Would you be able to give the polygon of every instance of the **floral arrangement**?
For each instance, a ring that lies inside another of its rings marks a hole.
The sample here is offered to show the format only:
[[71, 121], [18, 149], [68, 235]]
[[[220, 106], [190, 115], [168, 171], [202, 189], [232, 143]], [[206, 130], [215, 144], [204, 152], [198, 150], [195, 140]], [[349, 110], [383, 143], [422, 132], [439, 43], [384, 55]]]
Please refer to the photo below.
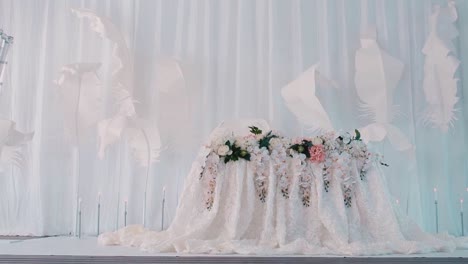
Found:
[[[356, 181], [351, 170], [357, 168], [360, 180], [365, 182], [367, 173], [374, 162], [378, 162], [382, 165], [389, 166], [381, 161], [381, 157], [369, 151], [366, 144], [362, 141], [360, 132], [356, 129], [353, 135], [346, 133], [338, 135], [333, 132], [310, 138], [302, 138], [290, 139], [275, 131], [269, 131], [265, 133], [257, 127], [249, 126], [250, 134], [240, 137], [232, 135], [215, 140], [208, 146], [210, 150], [201, 169], [200, 180], [204, 180], [206, 187], [205, 207], [209, 210], [213, 207], [217, 173], [230, 162], [234, 162], [242, 159], [247, 161], [254, 174], [254, 179], [256, 194], [261, 202], [265, 202], [268, 197], [269, 181], [272, 175], [277, 178], [278, 187], [286, 200], [291, 196], [290, 187], [292, 179], [291, 170], [287, 170], [292, 163], [295, 168], [295, 172], [299, 172], [299, 195], [305, 208], [310, 206], [311, 192], [315, 177], [320, 176], [326, 193], [333, 184], [331, 174], [338, 175], [341, 186], [345, 207], [352, 207], [353, 187]], [[322, 175], [316, 175], [319, 170]], [[351, 166], [354, 161], [356, 166]]]
[[230, 140], [227, 140], [224, 144], [218, 148], [217, 152], [219, 156], [224, 157], [224, 162], [227, 163], [230, 161], [236, 161], [240, 159], [241, 158], [250, 161], [250, 154], [247, 150], [243, 149], [237, 145], [235, 141], [231, 142]]

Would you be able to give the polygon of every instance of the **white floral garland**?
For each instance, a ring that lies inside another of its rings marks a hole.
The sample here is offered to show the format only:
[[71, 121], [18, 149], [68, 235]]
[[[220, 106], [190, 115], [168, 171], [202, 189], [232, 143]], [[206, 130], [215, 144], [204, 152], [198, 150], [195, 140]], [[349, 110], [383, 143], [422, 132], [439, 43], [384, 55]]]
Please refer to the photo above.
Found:
[[250, 163], [252, 167], [255, 177], [254, 179], [256, 192], [261, 202], [265, 202], [267, 197], [268, 184], [269, 174], [270, 158], [268, 150], [264, 148], [259, 148], [258, 146], [254, 146]]
[[288, 149], [290, 145], [290, 140], [286, 138], [282, 137], [274, 138], [270, 141], [270, 154], [271, 160], [273, 167], [274, 172], [278, 179], [278, 185], [284, 198], [289, 198], [289, 191], [291, 178], [288, 172]]
[[360, 179], [364, 181], [373, 162], [379, 162], [383, 165], [388, 166], [381, 161], [382, 157], [369, 151], [365, 143], [360, 140], [359, 130], [354, 137], [347, 133], [338, 136], [332, 132], [313, 138], [297, 138], [292, 140], [282, 136], [277, 132], [264, 133], [255, 127], [251, 127], [255, 133], [244, 137], [227, 136], [216, 139], [208, 146], [210, 152], [207, 156], [204, 164], [201, 168], [200, 179], [206, 187], [205, 196], [205, 205], [208, 210], [213, 208], [216, 185], [216, 180], [218, 173], [227, 162], [235, 161], [241, 158], [247, 160], [254, 173], [254, 180], [256, 193], [262, 203], [267, 200], [270, 174], [270, 166], [272, 166], [274, 175], [278, 180], [278, 186], [284, 198], [288, 199], [290, 195], [291, 176], [288, 169], [290, 159], [296, 160], [296, 171], [299, 171], [299, 193], [303, 206], [310, 207], [311, 191], [313, 181], [313, 164], [320, 164], [322, 168], [322, 179], [327, 193], [332, 182], [331, 172], [337, 175], [341, 182], [341, 186], [344, 197], [344, 203], [346, 207], [351, 207], [354, 186], [357, 181], [353, 177], [351, 162], [355, 160]]
[[205, 167], [204, 166], [202, 172], [200, 175], [200, 180], [202, 180], [207, 187], [205, 193], [205, 205], [208, 210], [212, 209], [214, 202], [214, 195], [216, 187], [216, 183], [218, 172], [220, 168], [218, 166], [222, 166], [219, 157], [215, 152], [211, 152], [206, 158]]

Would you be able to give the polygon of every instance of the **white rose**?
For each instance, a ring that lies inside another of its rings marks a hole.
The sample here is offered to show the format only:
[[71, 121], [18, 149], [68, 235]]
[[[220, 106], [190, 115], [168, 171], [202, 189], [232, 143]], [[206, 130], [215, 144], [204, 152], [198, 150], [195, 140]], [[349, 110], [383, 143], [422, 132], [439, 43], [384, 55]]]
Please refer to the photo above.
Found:
[[315, 145], [321, 145], [323, 144], [323, 140], [319, 137], [314, 137], [312, 140], [312, 144]]
[[242, 148], [246, 148], [247, 146], [247, 140], [244, 138], [240, 138], [236, 140], [236, 145]]
[[217, 154], [220, 156], [225, 156], [230, 150], [228, 146], [227, 145], [223, 145], [219, 147], [217, 151]]
[[349, 134], [348, 133], [342, 136], [343, 140], [343, 143], [347, 144], [351, 142], [351, 138]]
[[270, 146], [274, 148], [280, 145], [281, 144], [281, 140], [278, 138], [272, 138], [270, 141]]

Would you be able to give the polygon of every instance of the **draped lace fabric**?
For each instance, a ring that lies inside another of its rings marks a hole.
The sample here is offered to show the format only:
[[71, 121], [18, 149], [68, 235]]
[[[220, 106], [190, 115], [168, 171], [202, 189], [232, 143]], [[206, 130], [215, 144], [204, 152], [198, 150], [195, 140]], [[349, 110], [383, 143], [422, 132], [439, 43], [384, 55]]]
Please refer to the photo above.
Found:
[[370, 255], [396, 253], [405, 254], [441, 251], [452, 251], [458, 247], [467, 247], [468, 240], [464, 238], [455, 238], [448, 235], [433, 235], [424, 232], [403, 214], [393, 202], [387, 189], [384, 175], [377, 163], [366, 164], [364, 178], [362, 166], [346, 152], [334, 157], [331, 168], [324, 170], [324, 163], [311, 163], [301, 155], [293, 155], [286, 157], [285, 153], [270, 155], [266, 161], [264, 153], [254, 154], [251, 161], [242, 160], [224, 163], [207, 147], [202, 147], [186, 180], [185, 185], [175, 217], [170, 227], [165, 231], [159, 232], [147, 230], [140, 226], [130, 226], [112, 233], [103, 234], [99, 238], [99, 243], [107, 245], [121, 245], [138, 247], [145, 251], [162, 252], [225, 254], [235, 253], [242, 254], [317, 254]]

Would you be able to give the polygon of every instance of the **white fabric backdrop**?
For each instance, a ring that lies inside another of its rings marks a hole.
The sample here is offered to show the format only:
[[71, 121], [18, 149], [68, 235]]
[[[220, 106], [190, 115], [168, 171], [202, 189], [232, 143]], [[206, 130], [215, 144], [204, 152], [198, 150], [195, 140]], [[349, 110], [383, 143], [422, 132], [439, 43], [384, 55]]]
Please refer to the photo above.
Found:
[[[432, 4], [446, 1], [415, 0], [347, 1], [343, 0], [317, 1], [190, 1], [186, 0], [166, 1], [105, 1], [68, 1], [0, 0], [0, 26], [16, 39], [10, 54], [4, 89], [0, 97], [0, 117], [15, 119], [20, 129], [37, 131], [33, 141], [27, 148], [29, 170], [23, 173], [13, 167], [0, 172], [0, 234], [67, 234], [73, 232], [75, 203], [72, 148], [64, 137], [59, 95], [53, 81], [62, 65], [75, 62], [104, 62], [102, 74], [107, 72], [111, 54], [111, 43], [104, 41], [69, 11], [71, 7], [84, 7], [109, 17], [121, 29], [134, 56], [135, 70], [135, 96], [138, 101], [137, 110], [140, 115], [150, 117], [162, 115], [163, 124], [168, 124], [154, 94], [155, 66], [159, 58], [172, 57], [179, 59], [190, 73], [188, 87], [191, 124], [181, 134], [189, 138], [189, 143], [182, 149], [163, 152], [160, 163], [152, 167], [148, 205], [148, 225], [156, 230], [160, 227], [162, 187], [167, 186], [166, 226], [172, 218], [176, 206], [178, 193], [196, 150], [214, 127], [222, 120], [243, 117], [265, 118], [274, 127], [292, 135], [302, 135], [301, 127], [282, 102], [280, 89], [304, 70], [319, 61], [321, 71], [340, 85], [339, 90], [319, 89], [318, 94], [336, 127], [348, 130], [369, 122], [358, 117], [356, 92], [354, 86], [354, 54], [359, 45], [360, 30], [370, 25], [376, 24], [379, 43], [388, 53], [404, 62], [405, 72], [395, 94], [395, 100], [403, 114], [395, 122], [416, 146], [416, 160], [398, 153], [387, 143], [376, 146], [383, 153], [391, 166], [386, 172], [391, 191], [410, 215], [428, 231], [435, 231], [432, 187], [439, 188], [440, 228], [456, 235], [461, 233], [458, 211], [460, 197], [468, 198], [468, 139], [465, 132], [468, 128], [468, 101], [462, 97], [468, 92], [468, 68], [463, 67], [468, 61], [468, 51], [457, 48], [468, 45], [468, 1], [456, 1], [459, 15], [458, 26], [461, 34], [455, 42], [461, 62], [457, 121], [454, 128], [447, 134], [423, 126], [418, 119], [425, 106], [422, 84], [424, 58], [421, 51], [429, 29], [428, 21]], [[103, 161], [97, 160], [96, 133], [93, 128], [81, 145], [81, 172], [79, 196], [83, 198], [83, 232], [91, 234], [95, 233], [97, 192], [102, 192], [102, 231], [112, 230], [123, 222], [122, 201], [127, 198], [129, 205], [128, 223], [141, 223], [144, 180], [144, 168], [139, 167], [130, 159], [123, 142], [112, 147]], [[163, 139], [177, 132], [177, 124], [160, 126]], [[95, 113], [107, 118], [110, 112]]]

